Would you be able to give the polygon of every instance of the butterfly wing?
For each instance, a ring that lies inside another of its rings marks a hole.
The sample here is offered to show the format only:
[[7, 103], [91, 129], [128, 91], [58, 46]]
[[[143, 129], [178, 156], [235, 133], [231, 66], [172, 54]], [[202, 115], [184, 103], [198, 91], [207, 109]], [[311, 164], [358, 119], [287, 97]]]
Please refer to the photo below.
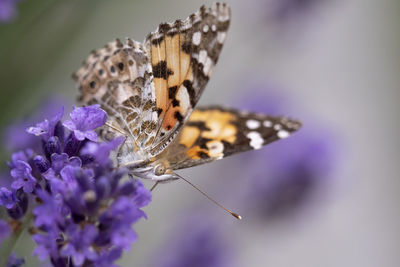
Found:
[[301, 122], [283, 117], [273, 117], [261, 114], [240, 112], [234, 109], [215, 107], [198, 108], [194, 110], [180, 133], [165, 153], [164, 158], [165, 156], [174, 170], [190, 167], [217, 160], [239, 152], [257, 149], [274, 141], [288, 137], [292, 133], [298, 130], [301, 126]]
[[126, 144], [129, 144], [129, 152], [133, 154], [150, 146], [155, 136], [154, 128], [156, 128], [158, 116], [155, 106], [155, 93], [151, 71], [151, 66], [148, 61], [149, 57], [143, 44], [127, 39], [125, 43], [118, 39], [108, 44], [103, 48], [92, 52], [82, 66], [73, 76], [80, 89], [80, 102], [85, 105], [98, 104], [108, 113], [108, 124], [112, 124], [113, 128], [105, 127], [102, 132], [102, 136], [110, 138], [114, 136], [123, 134], [128, 137]]
[[216, 64], [224, 42], [230, 21], [230, 8], [224, 4], [215, 3], [210, 9], [202, 6], [200, 10], [190, 16], [185, 20], [178, 20], [173, 23], [160, 25], [156, 31], [150, 34], [145, 41], [145, 46], [148, 52], [153, 72], [156, 101], [156, 106], [158, 113], [158, 119], [157, 132], [152, 145], [151, 154], [156, 155], [162, 152], [178, 133], [195, 106], [212, 73], [213, 68]]

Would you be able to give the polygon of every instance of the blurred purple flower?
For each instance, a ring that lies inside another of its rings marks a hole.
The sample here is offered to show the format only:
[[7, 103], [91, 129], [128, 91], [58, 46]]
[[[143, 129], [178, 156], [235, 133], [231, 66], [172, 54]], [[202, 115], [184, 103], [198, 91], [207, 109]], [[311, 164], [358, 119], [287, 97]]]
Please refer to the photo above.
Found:
[[22, 258], [18, 258], [16, 254], [15, 253], [11, 253], [11, 254], [8, 260], [6, 267], [18, 267], [22, 266], [25, 262], [26, 261]]
[[49, 230], [42, 234], [34, 234], [32, 237], [35, 242], [37, 245], [33, 253], [35, 255], [39, 258], [39, 260], [43, 261], [49, 258], [53, 261], [58, 261], [60, 256], [59, 253], [58, 242], [56, 241], [62, 241], [62, 239], [60, 239], [59, 233], [56, 233], [52, 227], [52, 230]]
[[13, 208], [17, 201], [17, 198], [14, 192], [8, 189], [8, 188], [3, 187], [1, 188], [0, 189], [0, 205], [2, 205], [9, 209]]
[[33, 213], [35, 216], [35, 224], [38, 228], [45, 229], [50, 229], [56, 226], [61, 226], [65, 224], [65, 215], [68, 215], [63, 212], [62, 200], [59, 195], [53, 196], [49, 193], [43, 190], [38, 190], [36, 193], [40, 199], [42, 203], [34, 208]]
[[275, 0], [271, 3], [272, 7], [272, 17], [277, 21], [283, 23], [298, 19], [298, 17], [303, 16], [307, 16], [314, 11], [315, 7], [316, 8], [327, 0]]
[[63, 125], [70, 130], [74, 132], [75, 137], [80, 141], [84, 140], [86, 138], [94, 142], [98, 141], [97, 140], [97, 133], [93, 130], [105, 124], [107, 118], [107, 114], [104, 110], [100, 109], [100, 105], [91, 105], [91, 106], [75, 108], [70, 114], [71, 120], [65, 121]]
[[17, 4], [21, 1], [19, 0], [0, 0], [0, 23], [10, 22], [13, 19], [17, 16]]
[[120, 248], [115, 248], [107, 251], [102, 251], [98, 256], [97, 260], [95, 260], [94, 265], [94, 266], [99, 267], [119, 267], [113, 263], [122, 256], [122, 249]]
[[248, 89], [245, 95], [239, 97], [238, 103], [245, 109], [275, 115], [289, 115], [296, 114], [304, 124], [301, 130], [289, 138], [269, 145], [264, 149], [238, 157], [242, 165], [246, 164], [246, 176], [249, 180], [249, 191], [245, 196], [247, 205], [253, 207], [249, 211], [254, 212], [262, 217], [273, 218], [291, 214], [299, 209], [313, 194], [318, 187], [331, 176], [337, 148], [336, 143], [331, 133], [319, 126], [305, 115], [298, 115], [299, 111], [293, 111], [293, 107], [284, 96], [271, 92], [271, 87], [261, 83]]
[[219, 223], [203, 220], [209, 216], [202, 216], [198, 213], [195, 215], [190, 215], [181, 221], [178, 227], [167, 238], [168, 241], [160, 248], [159, 256], [156, 261], [152, 266], [167, 267], [185, 267], [189, 266], [194, 267], [219, 267], [234, 266], [231, 246], [223, 235], [223, 231], [218, 227]]
[[9, 237], [7, 236], [9, 236], [11, 232], [11, 228], [9, 224], [5, 221], [4, 220], [0, 220], [0, 244], [1, 246], [2, 241], [7, 238]]
[[257, 154], [258, 160], [254, 160], [253, 164], [249, 163], [249, 169], [253, 170], [249, 178], [251, 187], [248, 198], [250, 202], [248, 204], [253, 207], [252, 211], [256, 211], [262, 216], [270, 218], [290, 214], [299, 209], [308, 200], [318, 187], [330, 177], [334, 160], [334, 155], [331, 137], [320, 130], [320, 136], [309, 132], [306, 125], [301, 131], [294, 136], [286, 140], [276, 144], [271, 144], [269, 148]]

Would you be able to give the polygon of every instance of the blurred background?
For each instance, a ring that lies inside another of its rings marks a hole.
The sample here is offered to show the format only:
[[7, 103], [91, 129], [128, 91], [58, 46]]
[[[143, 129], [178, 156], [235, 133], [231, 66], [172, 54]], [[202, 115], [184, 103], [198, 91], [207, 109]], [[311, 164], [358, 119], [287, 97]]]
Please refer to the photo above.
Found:
[[[207, 165], [184, 170], [180, 173], [215, 198], [244, 217], [242, 221], [235, 220], [182, 181], [160, 186], [154, 191], [152, 202], [145, 210], [149, 218], [135, 225], [139, 240], [119, 263], [123, 266], [158, 267], [203, 266], [274, 266], [398, 266], [400, 261], [400, 213], [399, 209], [400, 191], [400, 125], [398, 103], [400, 99], [400, 2], [396, 0], [232, 0], [227, 2], [232, 7], [232, 20], [226, 44], [213, 75], [200, 101], [200, 105], [217, 104], [297, 118], [303, 121], [304, 127], [292, 137], [275, 143], [261, 150], [249, 152]], [[25, 145], [7, 142], [7, 136], [16, 134], [45, 116], [47, 110], [62, 103], [71, 109], [78, 91], [70, 76], [91, 51], [116, 38], [130, 37], [140, 41], [160, 23], [186, 17], [198, 9], [201, 4], [211, 5], [212, 1], [178, 0], [163, 1], [47, 0], [0, 0], [0, 126], [3, 136], [0, 156], [2, 169], [6, 171], [6, 161], [11, 151]], [[33, 245], [27, 236], [19, 254], [29, 253]], [[36, 260], [31, 259], [26, 266], [41, 266]]]

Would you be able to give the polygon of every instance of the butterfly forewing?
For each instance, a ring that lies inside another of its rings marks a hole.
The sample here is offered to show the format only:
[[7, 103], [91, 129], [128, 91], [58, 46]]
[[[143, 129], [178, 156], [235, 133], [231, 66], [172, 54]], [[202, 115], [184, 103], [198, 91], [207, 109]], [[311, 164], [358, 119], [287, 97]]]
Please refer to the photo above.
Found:
[[151, 57], [150, 61], [152, 66], [157, 107], [159, 119], [157, 134], [153, 142], [152, 154], [156, 155], [164, 149], [176, 135], [190, 114], [197, 102], [211, 75], [224, 43], [230, 20], [230, 9], [224, 4], [217, 3], [210, 8], [203, 7], [185, 20], [178, 20], [170, 24], [161, 24], [156, 31], [148, 36], [145, 41], [146, 49]]

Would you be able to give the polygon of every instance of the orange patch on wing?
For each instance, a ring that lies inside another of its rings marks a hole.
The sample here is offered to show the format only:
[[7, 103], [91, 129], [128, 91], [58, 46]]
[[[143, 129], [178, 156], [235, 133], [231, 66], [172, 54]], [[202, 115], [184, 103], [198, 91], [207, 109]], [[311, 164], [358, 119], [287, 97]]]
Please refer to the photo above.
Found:
[[[166, 36], [159, 44], [151, 46], [152, 64], [154, 67], [162, 61], [166, 61], [166, 68], [172, 72], [167, 79], [159, 78], [154, 78], [154, 82], [157, 105], [157, 108], [162, 109], [160, 116], [164, 116], [162, 128], [167, 131], [173, 128], [178, 122], [177, 118], [175, 117], [176, 111], [183, 117], [185, 117], [189, 110], [190, 100], [187, 91], [183, 92], [181, 91], [186, 88], [180, 87], [185, 79], [193, 79], [193, 72], [190, 63], [190, 55], [185, 53], [182, 50], [182, 46], [185, 36], [182, 34], [178, 34], [171, 36]], [[173, 107], [172, 104], [172, 99], [169, 99], [169, 88], [173, 87], [178, 86], [177, 94], [176, 96], [179, 101], [179, 106]]]
[[186, 154], [189, 158], [194, 159], [201, 159], [200, 154], [204, 153], [204, 154], [208, 155], [208, 151], [205, 149], [203, 149], [198, 146], [195, 146], [186, 151]]
[[168, 87], [178, 86], [182, 85], [183, 81], [192, 77], [187, 77], [192, 75], [192, 71], [190, 63], [191, 58], [189, 54], [185, 53], [182, 49], [182, 45], [184, 42], [184, 38], [185, 38], [183, 34], [177, 34], [171, 37], [169, 36], [165, 36], [166, 52], [166, 58], [167, 68], [173, 72], [168, 78]]
[[170, 107], [167, 111], [164, 117], [163, 123], [163, 127], [165, 130], [169, 130], [173, 128], [177, 123], [178, 121], [176, 117], [175, 116], [175, 112], [179, 111], [179, 107], [176, 108]]
[[165, 79], [159, 78], [154, 78], [154, 83], [157, 108], [161, 108], [163, 112], [163, 114], [166, 110], [169, 103], [168, 94], [167, 84]]
[[164, 61], [166, 57], [165, 45], [165, 41], [164, 40], [159, 43], [159, 44], [151, 46], [151, 51], [152, 65], [157, 65], [160, 61]]
[[179, 85], [181, 83], [180, 78], [181, 74], [180, 69], [180, 54], [179, 35], [177, 34], [173, 36], [166, 36], [165, 38], [166, 50], [166, 57], [167, 69], [172, 70], [173, 74], [169, 75], [168, 78], [168, 86], [170, 87]]
[[182, 129], [182, 132], [180, 136], [180, 141], [179, 143], [184, 145], [187, 147], [191, 147], [195, 142], [199, 136], [200, 135], [200, 131], [199, 129], [195, 127], [187, 126]]
[[[205, 125], [209, 130], [200, 131], [200, 129], [194, 126], [185, 126], [182, 131], [179, 142], [189, 148], [186, 152], [186, 154], [189, 158], [196, 159], [201, 159], [201, 153], [213, 158], [218, 158], [223, 156], [223, 149], [224, 149], [222, 141], [228, 142], [232, 144], [236, 141], [237, 130], [236, 126], [231, 123], [236, 120], [236, 116], [232, 113], [218, 110], [194, 110], [189, 118], [188, 122], [204, 122]], [[206, 143], [207, 149], [203, 148], [195, 144], [198, 138], [212, 139]]]
[[229, 112], [225, 112], [218, 110], [207, 111], [195, 110], [188, 119], [192, 122], [199, 121], [205, 122], [206, 127], [210, 129], [201, 133], [201, 137], [216, 140], [224, 140], [230, 143], [234, 143], [236, 139], [237, 130], [235, 126], [231, 122], [236, 121], [236, 116]]

